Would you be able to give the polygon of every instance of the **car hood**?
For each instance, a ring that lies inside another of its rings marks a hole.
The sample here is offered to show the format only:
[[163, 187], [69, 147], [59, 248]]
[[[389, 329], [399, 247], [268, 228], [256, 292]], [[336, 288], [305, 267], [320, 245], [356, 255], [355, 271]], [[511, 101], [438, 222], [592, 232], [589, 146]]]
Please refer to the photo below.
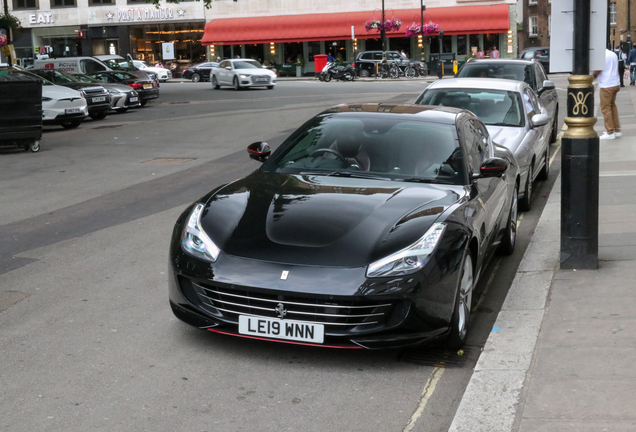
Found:
[[493, 126], [485, 125], [493, 141], [509, 150], [514, 154], [516, 154], [517, 150], [525, 137], [527, 133], [526, 128], [522, 127], [513, 127]]
[[246, 69], [234, 69], [234, 72], [241, 74], [254, 75], [269, 75], [273, 77], [277, 76], [271, 71], [267, 69], [263, 68], [259, 69], [252, 68], [248, 68]]
[[83, 90], [92, 91], [96, 92], [97, 91], [103, 91], [103, 87], [101, 84], [93, 83], [75, 82], [71, 82], [73, 83], [65, 83], [64, 86], [70, 88], [80, 91]]
[[83, 99], [82, 95], [76, 90], [67, 87], [56, 85], [46, 85], [42, 87], [42, 96], [57, 100], [64, 99]]
[[251, 175], [226, 186], [211, 196], [201, 219], [202, 228], [224, 253], [245, 258], [288, 264], [351, 267], [361, 267], [412, 244], [420, 238], [448, 207], [459, 200], [465, 188], [454, 186], [309, 175], [286, 175], [257, 171]]
[[107, 90], [111, 91], [113, 90], [117, 90], [120, 92], [127, 93], [133, 91], [132, 87], [122, 84], [108, 83], [99, 84], [102, 86]]

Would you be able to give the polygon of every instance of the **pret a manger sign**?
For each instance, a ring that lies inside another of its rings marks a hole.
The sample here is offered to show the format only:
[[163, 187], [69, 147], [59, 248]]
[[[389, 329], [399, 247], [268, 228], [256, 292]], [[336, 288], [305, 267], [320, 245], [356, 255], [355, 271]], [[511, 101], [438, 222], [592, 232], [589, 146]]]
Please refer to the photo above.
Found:
[[159, 8], [150, 7], [146, 8], [135, 8], [117, 9], [117, 21], [135, 21], [158, 20], [168, 20], [174, 18], [174, 13], [172, 7], [161, 7]]

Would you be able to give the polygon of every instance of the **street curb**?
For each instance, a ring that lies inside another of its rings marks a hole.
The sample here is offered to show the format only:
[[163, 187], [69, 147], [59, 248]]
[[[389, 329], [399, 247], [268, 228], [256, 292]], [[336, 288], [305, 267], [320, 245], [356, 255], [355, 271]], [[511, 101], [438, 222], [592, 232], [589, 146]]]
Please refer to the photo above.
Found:
[[548, 200], [520, 264], [504, 303], [477, 363], [448, 432], [505, 432], [513, 430], [525, 380], [531, 364], [546, 308], [548, 294], [559, 262], [560, 238], [559, 230], [560, 222], [561, 183], [559, 175], [549, 195]]

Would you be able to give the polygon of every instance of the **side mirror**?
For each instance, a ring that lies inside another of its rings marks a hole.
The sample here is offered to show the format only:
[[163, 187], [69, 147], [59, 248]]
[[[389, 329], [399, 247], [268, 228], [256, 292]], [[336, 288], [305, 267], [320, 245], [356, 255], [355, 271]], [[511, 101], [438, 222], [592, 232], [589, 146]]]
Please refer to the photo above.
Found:
[[542, 88], [538, 91], [539, 95], [545, 91], [555, 89], [555, 85], [552, 81], [548, 80], [544, 80], [542, 86]]
[[480, 167], [480, 173], [477, 175], [473, 175], [473, 179], [483, 178], [502, 177], [507, 170], [509, 165], [507, 161], [501, 158], [495, 157], [485, 159]]
[[247, 148], [248, 153], [251, 158], [257, 161], [262, 162], [268, 159], [271, 153], [271, 149], [269, 145], [265, 142], [257, 142], [250, 144]]
[[226, 66], [225, 69], [227, 70], [231, 70], [231, 67], [230, 66]]
[[531, 122], [531, 126], [534, 128], [546, 125], [549, 121], [549, 118], [547, 114], [536, 114], [532, 117]]

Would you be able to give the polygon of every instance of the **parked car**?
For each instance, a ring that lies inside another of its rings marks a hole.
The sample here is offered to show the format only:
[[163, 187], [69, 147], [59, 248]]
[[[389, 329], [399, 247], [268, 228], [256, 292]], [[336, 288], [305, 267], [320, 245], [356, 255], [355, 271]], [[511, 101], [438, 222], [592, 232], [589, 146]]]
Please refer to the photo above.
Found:
[[394, 348], [446, 337], [447, 347], [458, 348], [465, 342], [470, 320], [473, 288], [495, 251], [512, 254], [516, 239], [518, 170], [511, 152], [493, 143], [483, 123], [469, 111], [407, 104], [364, 104], [338, 105], [319, 114], [294, 131], [273, 154], [264, 141], [248, 145], [248, 155], [264, 164], [248, 176], [219, 187], [187, 208], [176, 222], [170, 246], [169, 297], [174, 315], [191, 325], [214, 332], [250, 338], [318, 346], [360, 348]]
[[27, 151], [36, 152], [40, 151], [40, 141], [42, 137], [42, 81], [36, 78], [22, 74], [12, 74], [7, 71], [8, 65], [3, 67], [0, 63], [0, 114], [0, 147], [19, 147]]
[[109, 66], [97, 58], [86, 56], [79, 56], [77, 57], [43, 58], [34, 60], [33, 68], [54, 69], [61, 70], [65, 72], [93, 74], [100, 71], [111, 70]]
[[[119, 55], [99, 55], [94, 57], [96, 58], [104, 63], [112, 70], [129, 72], [142, 79], [148, 79], [154, 81], [158, 84], [159, 80], [156, 73], [152, 71], [141, 70], [134, 65], [131, 58], [127, 59]], [[92, 75], [92, 73], [88, 73], [88, 75]]]
[[71, 75], [73, 75], [79, 80], [86, 83], [100, 84], [110, 93], [111, 99], [111, 109], [117, 112], [122, 113], [126, 112], [129, 108], [134, 108], [140, 106], [140, 99], [136, 90], [129, 86], [124, 84], [105, 83], [85, 74], [76, 73]]
[[[357, 76], [363, 78], [372, 76], [376, 74], [376, 65], [382, 61], [382, 51], [363, 51], [356, 56], [355, 63], [355, 68]], [[386, 51], [387, 61], [402, 63], [408, 63], [408, 61], [403, 60], [398, 51]]]
[[212, 78], [212, 87], [217, 90], [221, 85], [228, 86], [232, 86], [236, 91], [245, 88], [263, 86], [270, 90], [274, 88], [276, 84], [276, 74], [270, 70], [262, 66], [258, 61], [251, 59], [232, 59], [230, 60], [224, 60], [217, 66], [212, 68], [211, 74]]
[[172, 78], [172, 72], [168, 69], [161, 67], [157, 67], [149, 66], [146, 62], [138, 60], [133, 60], [132, 62], [135, 67], [140, 70], [147, 72], [152, 72], [156, 74], [157, 78], [160, 82], [165, 82]]
[[523, 211], [530, 211], [532, 196], [532, 185], [535, 180], [547, 180], [549, 172], [550, 149], [549, 145], [550, 131], [550, 121], [546, 109], [542, 107], [534, 91], [525, 82], [499, 79], [469, 78], [442, 79], [433, 83], [417, 98], [416, 103], [425, 105], [448, 106], [469, 110], [479, 117], [485, 125], [490, 135], [495, 142], [509, 149], [514, 155], [519, 166], [520, 184], [519, 208]]
[[136, 76], [129, 72], [123, 71], [106, 71], [90, 75], [92, 77], [99, 81], [106, 83], [114, 83], [127, 85], [137, 91], [140, 99], [140, 104], [142, 107], [146, 105], [149, 100], [158, 98], [159, 94], [159, 90], [156, 81]]
[[80, 92], [66, 87], [57, 85], [41, 77], [23, 69], [15, 67], [9, 67], [2, 70], [3, 73], [34, 78], [42, 82], [42, 121], [43, 125], [60, 125], [66, 129], [70, 129], [78, 127], [88, 115], [88, 108], [86, 100]]
[[89, 115], [93, 120], [101, 120], [105, 118], [110, 110], [111, 102], [111, 98], [110, 94], [103, 86], [98, 83], [86, 83], [81, 81], [73, 75], [56, 69], [30, 69], [29, 72], [37, 75], [55, 84], [71, 88], [78, 91], [83, 94], [87, 102]]
[[558, 131], [558, 113], [559, 109], [557, 92], [552, 81], [548, 80], [545, 72], [540, 63], [535, 60], [495, 59], [469, 59], [459, 70], [456, 75], [457, 78], [474, 77], [502, 78], [526, 82], [538, 95], [542, 104], [546, 109], [550, 118], [551, 124], [551, 129], [550, 142], [556, 142]]
[[519, 59], [531, 60], [533, 59], [538, 61], [544, 68], [546, 73], [550, 73], [550, 64], [549, 60], [550, 56], [550, 47], [534, 47], [525, 49], [519, 54]]
[[194, 82], [205, 81], [210, 81], [210, 74], [213, 67], [216, 67], [220, 64], [217, 62], [206, 62], [204, 63], [200, 63], [183, 69], [182, 74], [182, 78], [186, 79], [190, 79]]

